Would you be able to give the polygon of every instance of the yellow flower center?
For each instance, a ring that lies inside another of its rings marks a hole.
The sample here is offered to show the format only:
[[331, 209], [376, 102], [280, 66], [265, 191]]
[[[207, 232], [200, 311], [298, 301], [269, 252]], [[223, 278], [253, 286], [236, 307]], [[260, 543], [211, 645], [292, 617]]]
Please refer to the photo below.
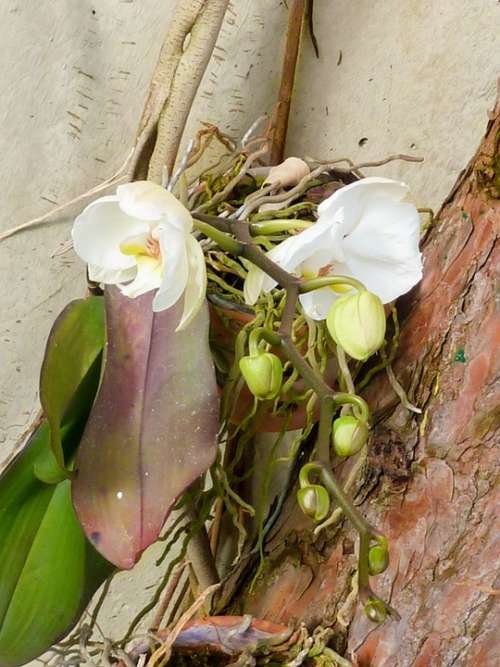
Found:
[[161, 259], [161, 253], [159, 241], [150, 234], [142, 234], [129, 237], [120, 244], [120, 251], [126, 255], [139, 257], [140, 256], [145, 256], [150, 257], [158, 261]]

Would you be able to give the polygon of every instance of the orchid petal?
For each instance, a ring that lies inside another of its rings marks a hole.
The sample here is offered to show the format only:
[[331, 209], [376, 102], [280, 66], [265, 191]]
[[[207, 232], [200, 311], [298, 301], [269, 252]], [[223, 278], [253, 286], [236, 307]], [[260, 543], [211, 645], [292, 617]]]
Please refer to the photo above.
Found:
[[137, 274], [133, 281], [125, 285], [120, 285], [120, 289], [122, 293], [130, 298], [135, 298], [150, 291], [159, 287], [162, 281], [162, 267], [160, 262], [155, 258], [147, 256], [136, 257], [137, 267]]
[[[305, 260], [316, 254], [318, 248], [331, 247], [332, 243], [332, 228], [329, 223], [323, 224], [316, 223], [302, 232], [285, 240], [267, 253], [268, 257], [287, 271], [294, 272], [301, 264]], [[250, 305], [256, 302], [261, 291], [270, 292], [278, 283], [260, 270], [256, 268], [250, 271], [246, 279], [244, 288], [245, 300]]]
[[[314, 254], [326, 244], [330, 247], [331, 242], [332, 228], [329, 223], [325, 224], [317, 223], [296, 235], [289, 238], [272, 249], [268, 254], [269, 258], [286, 270], [293, 272], [302, 262], [310, 257]], [[270, 291], [264, 286], [265, 291]]]
[[252, 264], [249, 270], [244, 283], [244, 299], [247, 304], [252, 305], [256, 303], [263, 289], [264, 283], [267, 275], [258, 267]]
[[137, 269], [135, 265], [133, 267], [126, 269], [109, 269], [90, 264], [88, 266], [88, 275], [90, 280], [94, 282], [108, 284], [118, 284], [127, 282], [133, 280], [137, 273]]
[[337, 298], [342, 296], [329, 287], [325, 287], [313, 291], [302, 294], [299, 296], [299, 300], [303, 308], [306, 315], [313, 320], [325, 320], [331, 307]]
[[89, 264], [108, 270], [116, 270], [129, 269], [135, 266], [136, 262], [134, 257], [124, 255], [120, 250], [120, 243], [128, 237], [149, 232], [150, 225], [146, 222], [132, 218], [123, 213], [118, 206], [116, 197], [103, 197], [90, 204], [76, 219], [72, 231], [72, 235], [75, 251], [79, 257]]
[[186, 286], [184, 294], [184, 307], [181, 320], [176, 329], [176, 332], [186, 328], [191, 322], [197, 314], [205, 300], [207, 280], [205, 258], [201, 247], [197, 240], [189, 234], [186, 239], [189, 272]]
[[129, 216], [143, 220], [152, 221], [159, 221], [165, 219], [169, 224], [186, 233], [192, 230], [192, 219], [190, 213], [176, 197], [158, 184], [148, 181], [137, 181], [121, 185], [117, 189], [117, 197], [120, 209]]
[[392, 202], [388, 205], [386, 201], [376, 198], [366, 210], [360, 223], [352, 233], [343, 241], [347, 265], [354, 276], [380, 297], [383, 303], [388, 303], [409, 290], [422, 278], [422, 268], [421, 255], [418, 248], [420, 225], [420, 219], [416, 208], [409, 203]]
[[153, 301], [153, 311], [158, 312], [169, 308], [177, 302], [185, 290], [188, 279], [188, 261], [186, 245], [186, 235], [174, 227], [167, 225], [159, 225], [157, 230], [160, 246], [163, 265], [163, 278], [158, 291]]
[[405, 183], [381, 177], [367, 177], [339, 189], [318, 206], [319, 222], [327, 221], [341, 223], [344, 235], [352, 232], [364, 211], [369, 200], [374, 197], [383, 197], [388, 198], [393, 202], [399, 202], [408, 194], [409, 188]]
[[300, 268], [302, 276], [306, 278], [321, 275], [329, 275], [341, 273], [338, 268], [345, 259], [342, 244], [342, 235], [341, 228], [337, 225], [326, 224], [329, 234], [322, 234], [317, 244], [318, 246], [301, 264]]

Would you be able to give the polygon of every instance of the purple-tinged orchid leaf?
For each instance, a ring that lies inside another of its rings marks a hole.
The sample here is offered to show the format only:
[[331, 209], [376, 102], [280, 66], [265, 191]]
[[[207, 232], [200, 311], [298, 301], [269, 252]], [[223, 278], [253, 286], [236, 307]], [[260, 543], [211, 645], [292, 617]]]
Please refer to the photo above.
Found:
[[88, 537], [102, 554], [121, 569], [129, 569], [136, 563], [144, 549], [156, 540], [173, 504], [189, 485], [207, 470], [215, 458], [219, 405], [214, 369], [208, 343], [208, 309], [204, 306], [186, 330], [174, 333], [183, 309], [181, 304], [159, 313], [152, 313], [152, 292], [132, 300], [111, 287], [105, 293], [107, 338], [105, 353], [105, 367], [100, 388], [77, 454], [76, 477], [73, 483], [73, 499], [78, 516]]

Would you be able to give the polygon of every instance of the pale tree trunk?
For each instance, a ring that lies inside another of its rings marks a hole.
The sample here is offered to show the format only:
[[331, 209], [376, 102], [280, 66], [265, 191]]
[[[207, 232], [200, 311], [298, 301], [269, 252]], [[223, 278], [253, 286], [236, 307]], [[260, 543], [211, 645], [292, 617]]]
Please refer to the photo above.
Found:
[[192, 104], [219, 34], [229, 0], [193, 0], [186, 2], [179, 0], [154, 73], [138, 130], [134, 156], [128, 170], [129, 177], [135, 179], [146, 178], [158, 182], [162, 182], [164, 169], [167, 175], [172, 173], [180, 142]]
[[376, 376], [365, 393], [378, 420], [372, 437], [368, 462], [356, 496], [364, 514], [391, 539], [391, 563], [388, 570], [372, 582], [375, 589], [401, 613], [401, 621], [388, 621], [379, 628], [368, 621], [354, 597], [357, 536], [347, 524], [313, 538], [311, 525], [298, 509], [293, 492], [285, 505], [279, 524], [267, 543], [266, 569], [251, 593], [246, 583], [253, 578], [248, 570], [240, 579], [240, 588], [228, 608], [234, 613], [250, 613], [257, 617], [284, 624], [305, 622], [309, 628], [332, 626], [336, 648], [360, 667], [413, 667], [458, 665], [489, 666], [500, 665], [498, 566], [500, 550], [498, 523], [498, 488], [495, 484], [499, 460], [499, 406], [494, 384], [498, 369], [499, 318], [495, 303], [495, 280], [500, 252], [496, 242], [500, 219], [499, 195], [500, 183], [500, 108], [496, 106], [482, 144], [441, 209], [424, 242], [425, 276], [420, 286], [400, 304], [402, 332], [395, 372], [415, 403], [423, 409], [421, 417], [409, 412], [399, 404], [386, 376]]

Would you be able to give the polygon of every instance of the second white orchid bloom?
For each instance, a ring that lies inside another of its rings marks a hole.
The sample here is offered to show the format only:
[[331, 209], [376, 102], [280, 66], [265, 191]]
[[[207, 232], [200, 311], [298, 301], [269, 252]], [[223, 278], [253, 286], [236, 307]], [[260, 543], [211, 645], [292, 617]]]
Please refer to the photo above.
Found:
[[189, 211], [169, 192], [157, 184], [147, 181], [139, 181], [118, 186], [116, 195], [101, 197], [92, 203], [76, 218], [72, 232], [74, 248], [79, 257], [89, 265], [89, 276], [91, 280], [107, 284], [116, 284], [125, 295], [134, 298], [152, 290], [157, 290], [153, 303], [153, 311], [168, 309], [184, 296], [184, 310], [177, 330], [185, 328], [197, 313], [205, 298], [206, 286], [206, 269], [203, 252], [198, 242], [192, 235], [193, 222]]
[[[422, 278], [422, 262], [419, 250], [420, 220], [417, 209], [410, 203], [403, 201], [408, 194], [408, 187], [404, 183], [380, 177], [368, 177], [339, 189], [318, 206], [318, 222], [306, 230], [287, 239], [269, 251], [268, 256], [283, 268], [306, 279], [322, 276], [345, 275], [357, 279], [385, 303], [389, 303], [412, 288]], [[325, 287], [300, 295], [300, 300], [306, 314], [314, 320], [325, 320], [333, 303], [340, 295], [337, 288]], [[262, 291], [269, 292], [278, 284], [260, 269], [252, 266], [245, 282], [245, 298], [248, 304], [254, 304]]]

